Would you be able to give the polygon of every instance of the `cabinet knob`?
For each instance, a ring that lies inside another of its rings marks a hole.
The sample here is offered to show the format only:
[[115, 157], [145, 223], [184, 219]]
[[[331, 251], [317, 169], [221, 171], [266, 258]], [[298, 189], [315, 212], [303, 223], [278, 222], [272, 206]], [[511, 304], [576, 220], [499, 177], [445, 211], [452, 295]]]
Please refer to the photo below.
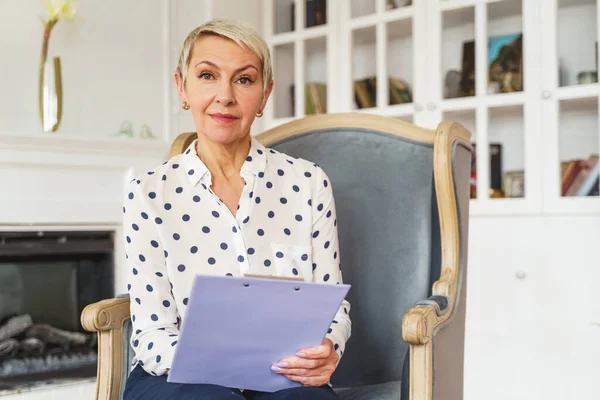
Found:
[[421, 104], [417, 103], [416, 103], [414, 107], [416, 112], [419, 112], [423, 110], [423, 106]]
[[427, 109], [430, 111], [434, 111], [436, 108], [436, 104], [432, 102], [429, 102], [427, 105]]
[[542, 93], [542, 98], [545, 99], [549, 99], [551, 96], [551, 92], [547, 90], [544, 90]]
[[522, 279], [525, 278], [526, 274], [526, 272], [522, 270], [517, 270], [515, 275], [518, 279]]

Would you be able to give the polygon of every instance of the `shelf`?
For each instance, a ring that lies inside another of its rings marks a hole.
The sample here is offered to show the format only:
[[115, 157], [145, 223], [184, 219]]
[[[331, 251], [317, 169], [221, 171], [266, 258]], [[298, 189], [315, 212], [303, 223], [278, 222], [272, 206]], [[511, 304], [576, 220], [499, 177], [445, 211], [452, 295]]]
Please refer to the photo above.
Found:
[[560, 112], [570, 112], [578, 114], [578, 115], [590, 113], [597, 114], [598, 112], [598, 96], [592, 96], [594, 97], [561, 99], [560, 102]]
[[380, 115], [394, 117], [412, 116], [414, 113], [414, 106], [412, 103], [400, 104], [388, 106], [380, 108], [374, 108], [354, 110], [357, 112], [361, 112], [374, 113]]
[[482, 96], [474, 96], [461, 98], [445, 99], [440, 102], [440, 109], [443, 111], [450, 111], [475, 109], [481, 106], [490, 107], [499, 107], [524, 105], [526, 97], [524, 92], [516, 92], [514, 93], [508, 93], [494, 94]]
[[323, 37], [327, 36], [330, 28], [326, 25], [312, 27], [298, 32], [287, 32], [279, 34], [274, 35], [267, 41], [273, 45], [279, 45], [292, 43], [298, 40], [306, 40], [314, 38]]
[[56, 133], [30, 133], [0, 132], [0, 149], [53, 152], [51, 153], [62, 152], [67, 153], [119, 155], [124, 154], [147, 155], [151, 156], [158, 155], [162, 156], [169, 150], [170, 144], [161, 139], [148, 139], [117, 137], [96, 138]]
[[350, 29], [358, 29], [366, 27], [373, 26], [380, 22], [384, 23], [398, 21], [402, 21], [412, 19], [414, 14], [414, 10], [412, 6], [408, 6], [385, 12], [384, 14], [374, 14], [356, 18], [350, 20], [349, 25]]
[[600, 95], [600, 83], [591, 83], [593, 84], [579, 85], [568, 86], [557, 88], [556, 97], [561, 100], [574, 99], [582, 99], [585, 103], [585, 100]]
[[395, 9], [391, 10], [385, 12], [383, 16], [383, 20], [387, 22], [392, 21], [406, 19], [411, 18], [414, 14], [414, 6], [406, 6]]

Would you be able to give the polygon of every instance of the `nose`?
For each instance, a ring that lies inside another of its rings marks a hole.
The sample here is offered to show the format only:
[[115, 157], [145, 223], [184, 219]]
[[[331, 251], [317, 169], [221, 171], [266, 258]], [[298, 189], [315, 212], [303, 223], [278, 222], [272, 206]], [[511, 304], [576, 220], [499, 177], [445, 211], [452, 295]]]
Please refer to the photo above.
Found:
[[231, 84], [228, 82], [223, 81], [219, 86], [218, 91], [216, 97], [216, 101], [220, 104], [225, 105], [229, 105], [234, 103], [234, 99], [233, 90]]

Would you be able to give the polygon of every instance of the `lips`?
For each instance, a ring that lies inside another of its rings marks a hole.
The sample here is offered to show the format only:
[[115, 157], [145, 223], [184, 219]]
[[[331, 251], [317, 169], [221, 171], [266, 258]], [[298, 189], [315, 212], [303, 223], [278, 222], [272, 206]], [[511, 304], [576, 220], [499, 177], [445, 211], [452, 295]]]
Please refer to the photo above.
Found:
[[225, 123], [223, 124], [232, 123], [240, 119], [230, 114], [214, 113], [213, 114], [209, 114], [212, 119], [219, 123]]

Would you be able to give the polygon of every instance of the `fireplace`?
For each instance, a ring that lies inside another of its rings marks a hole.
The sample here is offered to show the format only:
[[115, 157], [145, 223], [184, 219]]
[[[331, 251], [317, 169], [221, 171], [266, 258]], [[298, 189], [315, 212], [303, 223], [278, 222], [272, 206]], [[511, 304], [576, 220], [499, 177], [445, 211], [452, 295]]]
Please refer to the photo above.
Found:
[[97, 345], [95, 335], [84, 331], [81, 326], [79, 317], [84, 307], [99, 300], [114, 297], [114, 231], [36, 231], [32, 232], [0, 232], [0, 394], [47, 383], [95, 377], [97, 364]]

